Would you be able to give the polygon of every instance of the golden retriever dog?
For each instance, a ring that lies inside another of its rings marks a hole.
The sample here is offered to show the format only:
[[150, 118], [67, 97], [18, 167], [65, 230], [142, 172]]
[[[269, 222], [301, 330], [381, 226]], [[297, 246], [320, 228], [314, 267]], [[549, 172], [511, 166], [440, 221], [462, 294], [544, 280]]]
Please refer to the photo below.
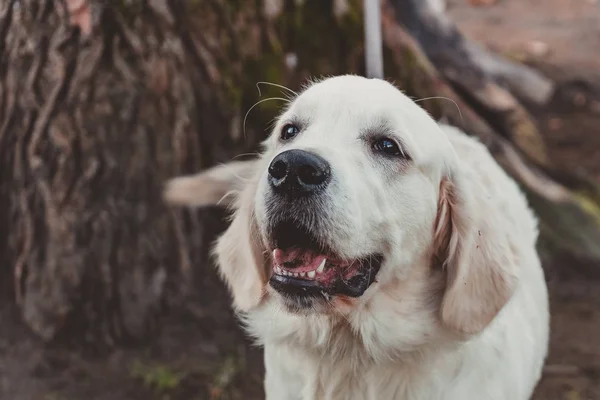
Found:
[[278, 120], [258, 159], [219, 166], [194, 176], [178, 177], [167, 183], [165, 197], [169, 203], [190, 206], [213, 204], [234, 194], [232, 222], [214, 247], [219, 269], [232, 294], [234, 305], [249, 332], [264, 347], [266, 371], [265, 386], [267, 400], [528, 400], [539, 380], [547, 352], [549, 332], [548, 296], [544, 275], [536, 250], [537, 222], [515, 182], [500, 168], [482, 144], [453, 127], [437, 123], [425, 111], [387, 81], [348, 75], [330, 78], [312, 84], [290, 102]]

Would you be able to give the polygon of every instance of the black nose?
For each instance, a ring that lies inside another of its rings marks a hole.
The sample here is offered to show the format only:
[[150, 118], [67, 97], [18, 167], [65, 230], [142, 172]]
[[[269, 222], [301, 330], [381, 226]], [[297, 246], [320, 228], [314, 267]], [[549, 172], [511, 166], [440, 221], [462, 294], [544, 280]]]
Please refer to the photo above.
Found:
[[330, 179], [330, 165], [325, 159], [313, 153], [301, 150], [289, 150], [281, 153], [274, 158], [269, 167], [269, 181], [273, 189], [277, 192], [293, 196], [311, 194], [321, 191], [326, 187]]

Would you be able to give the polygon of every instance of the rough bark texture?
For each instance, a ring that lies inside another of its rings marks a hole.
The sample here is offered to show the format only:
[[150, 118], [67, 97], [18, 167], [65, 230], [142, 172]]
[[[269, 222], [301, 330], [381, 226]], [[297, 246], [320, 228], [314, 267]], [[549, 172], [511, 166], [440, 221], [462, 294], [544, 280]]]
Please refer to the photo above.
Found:
[[[166, 178], [199, 170], [240, 154], [254, 151], [289, 92], [272, 85], [260, 85], [262, 96], [257, 95], [256, 82], [267, 81], [297, 89], [308, 76], [364, 72], [363, 61], [361, 1], [310, 0], [306, 1], [178, 0], [90, 1], [91, 33], [86, 36], [85, 18], [75, 18], [67, 0], [0, 0], [0, 131], [0, 292], [17, 301], [27, 324], [47, 341], [62, 333], [74, 332], [89, 341], [111, 342], [150, 335], [163, 306], [191, 292], [193, 280], [202, 278], [203, 268], [209, 268], [203, 212], [169, 210], [161, 201], [161, 187]], [[453, 103], [436, 99], [420, 103], [436, 117], [449, 119], [483, 139], [503, 165], [538, 199], [546, 223], [560, 233], [561, 224], [552, 225], [557, 207], [572, 207], [582, 219], [598, 211], [598, 201], [587, 191], [578, 204], [570, 191], [560, 186], [561, 202], [534, 188], [540, 176], [527, 183], [534, 165], [545, 165], [544, 150], [526, 147], [507, 130], [534, 125], [515, 99], [521, 120], [500, 125], [474, 102], [465, 100], [427, 58], [396, 17], [401, 2], [390, 2], [384, 13], [385, 74], [413, 97], [447, 96], [458, 102], [464, 118], [460, 119]], [[565, 247], [600, 257], [597, 220], [593, 220], [585, 233], [589, 243], [582, 247], [577, 236]], [[272, 96], [278, 98], [261, 103], [245, 116], [254, 103]], [[538, 130], [530, 131], [539, 145]]]
[[[0, 157], [1, 173], [0, 245], [2, 293], [17, 300], [25, 320], [37, 334], [48, 340], [63, 332], [73, 332], [93, 342], [140, 338], [150, 332], [165, 302], [190, 289], [185, 283], [200, 277], [207, 260], [200, 213], [167, 210], [161, 199], [162, 184], [168, 177], [195, 171], [256, 148], [267, 124], [282, 103], [276, 100], [254, 110], [242, 127], [244, 114], [258, 98], [255, 83], [264, 80], [297, 85], [309, 71], [331, 74], [356, 70], [363, 52], [354, 46], [361, 34], [360, 16], [356, 13], [337, 20], [331, 12], [331, 1], [301, 6], [289, 1], [287, 14], [268, 19], [261, 2], [217, 1], [174, 1], [90, 2], [92, 35], [84, 36], [66, 1], [54, 0], [0, 1], [0, 79]], [[286, 50], [301, 44], [303, 48], [295, 71], [286, 68]], [[263, 94], [281, 93], [271, 87], [263, 87]], [[308, 32], [303, 25], [309, 22], [317, 26]], [[325, 63], [334, 48], [335, 56]]]
[[23, 311], [24, 320], [40, 335], [49, 340], [66, 327], [81, 328], [93, 340], [144, 336], [161, 306], [167, 289], [182, 290], [176, 282], [187, 276], [193, 261], [201, 252], [199, 219], [170, 212], [161, 203], [162, 182], [171, 175], [205, 167], [234, 154], [235, 148], [229, 135], [232, 108], [219, 106], [229, 101], [216, 89], [221, 86], [210, 73], [205, 46], [192, 36], [191, 25], [201, 23], [188, 16], [188, 10], [177, 2], [91, 4], [95, 30], [90, 37], [83, 37], [78, 28], [71, 26], [65, 2], [46, 0], [2, 2], [1, 42], [5, 43], [1, 53], [0, 156], [2, 176], [2, 282], [13, 282], [12, 292]]

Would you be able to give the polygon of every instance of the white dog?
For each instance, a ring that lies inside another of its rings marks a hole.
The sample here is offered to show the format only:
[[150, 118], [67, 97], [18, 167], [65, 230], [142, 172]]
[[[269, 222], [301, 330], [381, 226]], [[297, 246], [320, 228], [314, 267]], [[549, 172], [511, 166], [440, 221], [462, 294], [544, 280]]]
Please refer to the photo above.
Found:
[[547, 351], [549, 331], [548, 295], [543, 272], [536, 251], [537, 223], [517, 185], [499, 167], [483, 145], [452, 127], [437, 124], [427, 113], [388, 82], [354, 76], [340, 76], [311, 85], [289, 104], [257, 160], [228, 164], [191, 177], [176, 178], [167, 184], [166, 199], [173, 204], [200, 205], [214, 203], [230, 191], [237, 192], [232, 223], [215, 246], [220, 272], [232, 291], [234, 303], [249, 331], [264, 346], [266, 370], [265, 388], [267, 400], [357, 399], [384, 400], [528, 400], [539, 380]]

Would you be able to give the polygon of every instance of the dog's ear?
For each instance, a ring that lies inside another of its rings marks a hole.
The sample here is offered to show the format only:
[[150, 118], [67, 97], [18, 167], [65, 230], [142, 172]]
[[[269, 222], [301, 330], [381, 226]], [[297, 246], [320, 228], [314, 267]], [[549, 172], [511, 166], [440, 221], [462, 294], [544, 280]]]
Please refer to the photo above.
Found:
[[268, 278], [266, 262], [267, 258], [264, 253], [254, 212], [254, 201], [257, 183], [254, 179], [249, 182], [241, 193], [235, 205], [236, 209], [230, 225], [223, 235], [218, 240], [214, 252], [217, 259], [218, 267], [222, 277], [228, 285], [232, 294], [235, 308], [241, 311], [248, 311], [258, 305], [264, 296]]
[[163, 192], [163, 196], [166, 202], [173, 205], [200, 207], [214, 205], [230, 206], [235, 198], [236, 193], [240, 191], [244, 185], [250, 178], [253, 171], [253, 167], [257, 162], [255, 159], [248, 161], [235, 161], [220, 165], [194, 175], [176, 177], [168, 181]]
[[254, 198], [261, 169], [259, 160], [233, 162], [212, 168], [196, 175], [175, 178], [167, 183], [164, 194], [165, 200], [171, 204], [199, 207], [218, 204], [230, 206], [233, 210], [232, 221], [228, 228], [218, 240], [213, 252], [220, 274], [232, 293], [235, 308], [241, 311], [247, 311], [258, 305], [263, 296], [267, 278], [265, 259], [253, 210]]
[[511, 297], [516, 285], [516, 245], [511, 242], [514, 238], [498, 209], [492, 207], [494, 199], [478, 184], [476, 174], [469, 176], [449, 174], [441, 182], [439, 196], [438, 213], [434, 233], [434, 260], [446, 269], [447, 281], [441, 308], [441, 320], [447, 327], [459, 333], [467, 335], [479, 333], [492, 321]]

